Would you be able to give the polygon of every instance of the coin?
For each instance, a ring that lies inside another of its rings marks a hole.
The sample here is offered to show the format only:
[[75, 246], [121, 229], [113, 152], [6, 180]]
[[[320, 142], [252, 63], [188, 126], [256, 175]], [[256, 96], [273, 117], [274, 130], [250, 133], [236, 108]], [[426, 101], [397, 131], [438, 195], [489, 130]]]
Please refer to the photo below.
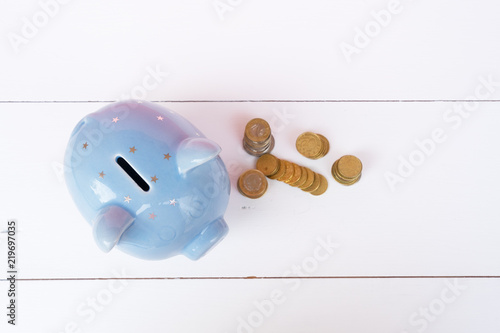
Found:
[[310, 192], [312, 195], [316, 195], [317, 196], [322, 194], [325, 193], [328, 187], [328, 182], [326, 178], [323, 175], [319, 174], [318, 174], [320, 179], [320, 183], [319, 187], [315, 190]]
[[340, 183], [344, 185], [351, 185], [359, 181], [361, 177], [362, 168], [362, 164], [360, 160], [356, 157], [351, 155], [345, 155], [336, 161], [332, 166], [332, 174], [335, 180]]
[[264, 119], [258, 118], [254, 118], [247, 123], [245, 127], [244, 135], [243, 140], [243, 148], [251, 155], [256, 156], [260, 156], [271, 151], [274, 147], [275, 142], [273, 137], [271, 133], [271, 129], [268, 123]]
[[302, 184], [303, 186], [307, 180], [308, 173], [306, 168], [302, 166], [300, 166], [301, 170], [301, 176], [297, 182], [291, 185], [295, 187], [301, 188]]
[[258, 118], [254, 118], [248, 122], [245, 128], [245, 137], [254, 142], [261, 142], [267, 140], [271, 134], [271, 129], [268, 123], [264, 119]]
[[300, 177], [296, 182], [292, 183], [289, 184], [294, 187], [298, 187], [304, 184], [307, 180], [307, 170], [305, 167], [301, 166], [299, 166], [300, 170]]
[[238, 180], [237, 187], [240, 193], [245, 196], [249, 198], [254, 199], [261, 197], [266, 192], [268, 187], [268, 183], [266, 178], [264, 174], [260, 171], [255, 169], [250, 169], [252, 170], [248, 170], [241, 175]]
[[261, 150], [266, 148], [274, 143], [274, 138], [271, 134], [270, 138], [265, 140], [266, 141], [258, 142], [254, 142], [250, 140], [245, 136], [243, 139], [243, 143], [249, 147], [256, 150]]
[[251, 155], [259, 157], [266, 153], [270, 153], [273, 150], [275, 143], [274, 137], [271, 135], [269, 140], [267, 141], [263, 144], [249, 144], [247, 140], [243, 139], [243, 146], [246, 152], [250, 154]]
[[300, 166], [294, 163], [291, 163], [293, 167], [293, 174], [291, 178], [287, 181], [285, 182], [292, 186], [300, 180], [302, 174], [302, 170]]
[[256, 156], [258, 157], [262, 155], [260, 150], [255, 149], [248, 145], [246, 141], [244, 139], [243, 144], [243, 146], [246, 152], [251, 155]]
[[332, 169], [335, 173], [334, 178], [336, 178], [338, 181], [347, 185], [349, 185], [353, 184], [358, 181], [361, 176], [361, 174], [353, 178], [348, 178], [344, 177], [339, 173], [338, 168], [338, 161], [335, 162], [332, 168]]
[[314, 172], [310, 169], [305, 167], [307, 175], [307, 179], [306, 180], [302, 185], [298, 186], [300, 189], [304, 189], [309, 187], [313, 184], [314, 180]]
[[277, 171], [274, 175], [269, 176], [269, 178], [274, 179], [278, 179], [283, 177], [286, 171], [286, 165], [284, 160], [279, 160], [279, 167]]
[[322, 152], [321, 152], [319, 157], [318, 158], [325, 156], [329, 151], [330, 147], [328, 139], [322, 135], [321, 134], [317, 134], [320, 138], [322, 142], [323, 148]]
[[360, 160], [356, 157], [351, 155], [346, 155], [341, 157], [338, 161], [338, 169], [341, 176], [347, 178], [351, 179], [356, 177], [361, 174], [362, 168], [362, 164]]
[[308, 132], [304, 132], [297, 138], [296, 143], [296, 147], [297, 151], [307, 158], [314, 159], [318, 159], [324, 156], [328, 153], [330, 148], [329, 141], [323, 135], [316, 133]]
[[[257, 170], [269, 178], [278, 180], [299, 188], [314, 195], [321, 195], [328, 189], [328, 183], [326, 179], [323, 175], [314, 172], [308, 168], [286, 160], [280, 159], [270, 154], [264, 154], [257, 161]], [[254, 194], [243, 191], [243, 186], [238, 181], [238, 188], [245, 196], [254, 197]], [[332, 165], [332, 172], [338, 173], [336, 168], [337, 164]]]
[[256, 165], [257, 169], [261, 171], [265, 176], [269, 177], [275, 175], [278, 171], [280, 163], [280, 160], [274, 156], [270, 154], [265, 154], [261, 156], [260, 156], [258, 160]]
[[278, 180], [286, 183], [288, 181], [292, 178], [294, 172], [294, 168], [292, 163], [288, 161], [284, 160], [283, 159], [285, 166], [285, 172], [282, 177], [279, 177]]
[[313, 183], [311, 184], [312, 185], [303, 189], [303, 190], [310, 193], [317, 190], [319, 188], [321, 179], [318, 173], [313, 173]]
[[296, 148], [299, 153], [308, 158], [314, 159], [321, 153], [322, 147], [322, 143], [321, 139], [317, 134], [310, 132], [304, 132], [297, 137], [296, 144]]

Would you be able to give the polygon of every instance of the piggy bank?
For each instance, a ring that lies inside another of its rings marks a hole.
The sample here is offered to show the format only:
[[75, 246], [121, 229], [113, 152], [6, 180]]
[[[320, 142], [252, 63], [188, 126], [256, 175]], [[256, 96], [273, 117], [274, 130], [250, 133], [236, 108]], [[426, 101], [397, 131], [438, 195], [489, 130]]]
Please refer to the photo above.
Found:
[[111, 104], [94, 113], [88, 115], [77, 124], [71, 135], [65, 155], [65, 179], [69, 190], [80, 212], [91, 226], [94, 239], [100, 249], [108, 253], [115, 246], [126, 253], [139, 258], [154, 260], [164, 259], [181, 253], [194, 261], [198, 259], [221, 240], [229, 230], [223, 216], [229, 200], [230, 188], [229, 177], [223, 162], [219, 156], [221, 149], [216, 143], [208, 139], [194, 126], [178, 114], [153, 103], [129, 100]]

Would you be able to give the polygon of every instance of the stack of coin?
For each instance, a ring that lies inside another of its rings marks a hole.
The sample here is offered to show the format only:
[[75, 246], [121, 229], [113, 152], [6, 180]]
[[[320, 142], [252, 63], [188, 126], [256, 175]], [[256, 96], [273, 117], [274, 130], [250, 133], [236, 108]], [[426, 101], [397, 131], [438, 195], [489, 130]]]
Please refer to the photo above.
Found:
[[328, 185], [327, 179], [323, 175], [314, 172], [310, 169], [285, 160], [279, 159], [273, 155], [269, 154], [265, 154], [260, 157], [257, 162], [257, 169], [261, 171], [266, 176], [271, 179], [275, 179], [301, 189], [314, 195], [320, 195], [326, 192]]
[[271, 129], [268, 123], [264, 119], [258, 118], [254, 118], [248, 122], [246, 126], [243, 141], [243, 146], [246, 151], [250, 154], [254, 156], [260, 156], [266, 153], [271, 152], [274, 147], [274, 138], [271, 133]]
[[335, 161], [332, 167], [332, 174], [335, 180], [341, 184], [346, 185], [351, 185], [359, 181], [361, 176], [362, 168], [362, 164], [360, 160], [356, 157], [351, 155], [346, 155]]
[[299, 153], [308, 158], [313, 159], [318, 159], [324, 156], [328, 153], [330, 147], [329, 142], [323, 135], [315, 133], [309, 132], [305, 132], [298, 136], [296, 143], [296, 148]]
[[251, 169], [243, 173], [239, 178], [237, 183], [237, 187], [240, 193], [245, 196], [252, 199], [256, 199], [262, 197], [267, 190], [268, 186], [267, 180], [263, 173], [259, 170]]

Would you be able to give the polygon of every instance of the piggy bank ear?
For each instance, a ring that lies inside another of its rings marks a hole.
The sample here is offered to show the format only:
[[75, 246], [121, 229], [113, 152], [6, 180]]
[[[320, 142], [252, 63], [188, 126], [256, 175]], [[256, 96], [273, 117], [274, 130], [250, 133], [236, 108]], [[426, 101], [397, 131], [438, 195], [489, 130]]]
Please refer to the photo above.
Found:
[[205, 138], [187, 138], [181, 142], [178, 148], [176, 157], [179, 172], [183, 174], [192, 169], [217, 157], [221, 150], [221, 148], [214, 142]]
[[130, 215], [126, 210], [118, 206], [110, 206], [102, 209], [94, 220], [93, 223], [93, 234], [95, 241], [100, 249], [105, 252], [109, 252], [118, 242], [120, 238], [125, 231], [133, 222], [135, 218]]

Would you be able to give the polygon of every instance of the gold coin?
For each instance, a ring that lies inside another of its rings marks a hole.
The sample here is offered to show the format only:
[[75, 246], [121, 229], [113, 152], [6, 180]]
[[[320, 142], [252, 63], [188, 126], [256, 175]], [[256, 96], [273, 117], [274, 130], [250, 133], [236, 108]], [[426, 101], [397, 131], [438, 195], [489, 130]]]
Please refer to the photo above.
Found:
[[268, 123], [264, 119], [258, 118], [254, 118], [248, 122], [245, 128], [245, 138], [247, 138], [251, 141], [256, 142], [260, 142], [265, 141], [270, 137], [271, 133], [271, 129]]
[[292, 163], [293, 169], [293, 176], [287, 181], [285, 182], [292, 186], [300, 180], [302, 174], [302, 170], [300, 166], [294, 163]]
[[283, 160], [285, 164], [285, 172], [282, 177], [279, 177], [278, 180], [286, 183], [288, 181], [292, 178], [294, 170], [293, 164], [291, 162], [284, 160]]
[[266, 192], [268, 187], [268, 183], [266, 178], [264, 174], [260, 171], [255, 169], [250, 169], [252, 170], [248, 170], [241, 175], [238, 180], [237, 187], [240, 193], [245, 196], [249, 198], [254, 199], [261, 197]]
[[309, 192], [309, 193], [314, 191], [318, 189], [320, 185], [320, 180], [319, 174], [315, 173], [314, 172], [313, 180], [314, 178], [312, 185], [308, 187], [303, 189], [304, 191]]
[[301, 189], [305, 189], [311, 186], [314, 182], [314, 173], [311, 169], [307, 168], [305, 168], [307, 173], [307, 179], [301, 186], [297, 186]]
[[335, 175], [333, 175], [334, 179], [339, 183], [343, 185], [348, 186], [352, 185], [359, 181], [359, 180], [361, 177], [361, 175], [358, 177], [350, 181], [347, 181], [340, 179]]
[[310, 193], [317, 196], [322, 194], [325, 193], [328, 187], [328, 182], [326, 178], [323, 175], [319, 174], [320, 182], [319, 188], [311, 192]]
[[[349, 178], [340, 173], [339, 168], [340, 159], [338, 159], [332, 166], [332, 175], [335, 180], [341, 184], [347, 186], [352, 185], [358, 182], [361, 177], [361, 172], [353, 177]], [[347, 175], [355, 174], [355, 172], [352, 172], [352, 169], [345, 173], [349, 174]], [[355, 167], [358, 163], [354, 163]]]
[[269, 177], [275, 175], [278, 171], [280, 163], [280, 160], [274, 156], [270, 154], [265, 154], [261, 156], [260, 156], [257, 162], [256, 166], [258, 170], [262, 172], [265, 176]]
[[308, 158], [312, 159], [316, 159], [321, 153], [323, 148], [323, 144], [321, 138], [317, 134], [310, 132], [304, 132], [297, 138], [296, 143], [296, 148], [299, 153]]
[[323, 146], [323, 149], [319, 157], [324, 157], [329, 151], [330, 146], [329, 143], [328, 139], [322, 135], [321, 134], [317, 134], [320, 138], [322, 142]]
[[362, 164], [360, 160], [356, 157], [351, 155], [346, 155], [341, 157], [338, 161], [338, 166], [337, 166], [339, 174], [344, 178], [352, 179], [357, 177], [361, 174], [362, 168]]
[[334, 162], [334, 163], [332, 166], [332, 171], [331, 169], [332, 175], [336, 181], [340, 183], [345, 185], [347, 182], [347, 184], [352, 182], [352, 180], [350, 179], [346, 179], [340, 176], [338, 170], [338, 160]]
[[339, 173], [338, 168], [338, 160], [333, 164], [332, 169], [332, 174], [334, 174], [334, 176], [338, 181], [346, 183], [352, 182], [355, 178], [348, 178], [344, 177]]
[[286, 171], [286, 166], [285, 161], [281, 160], [279, 160], [279, 167], [277, 171], [274, 175], [269, 176], [269, 178], [274, 179], [278, 179], [284, 176], [284, 175]]
[[302, 166], [300, 166], [301, 171], [301, 175], [299, 179], [296, 183], [292, 184], [291, 185], [295, 187], [299, 187], [299, 188], [307, 181], [307, 177], [308, 173], [306, 168]]

